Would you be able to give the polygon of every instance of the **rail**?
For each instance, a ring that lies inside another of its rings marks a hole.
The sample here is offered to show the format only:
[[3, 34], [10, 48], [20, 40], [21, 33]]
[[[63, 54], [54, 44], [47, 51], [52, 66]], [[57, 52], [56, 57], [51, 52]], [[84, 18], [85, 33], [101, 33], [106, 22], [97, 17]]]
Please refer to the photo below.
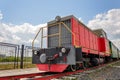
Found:
[[25, 78], [31, 78], [37, 76], [44, 76], [46, 72], [42, 72], [44, 73], [36, 73], [26, 74], [16, 75], [10, 76], [6, 76], [0, 77], [0, 80], [15, 80]]
[[90, 70], [92, 70], [92, 71], [98, 68], [100, 68], [101, 69], [116, 63], [120, 61], [120, 60], [115, 61], [111, 62], [110, 62], [106, 64], [102, 64], [98, 66], [87, 68], [79, 70], [73, 72], [69, 72], [57, 73], [44, 72], [38, 73], [22, 74], [20, 75], [6, 76], [0, 77], [0, 80], [16, 80], [24, 78], [27, 78], [31, 80], [49, 80], [55, 78], [60, 78], [64, 76], [67, 76], [76, 74]]

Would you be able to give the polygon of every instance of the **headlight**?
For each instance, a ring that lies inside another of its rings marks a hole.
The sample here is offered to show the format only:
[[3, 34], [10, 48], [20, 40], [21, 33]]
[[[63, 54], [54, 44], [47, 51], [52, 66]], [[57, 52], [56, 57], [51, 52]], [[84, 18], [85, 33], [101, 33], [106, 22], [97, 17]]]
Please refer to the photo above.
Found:
[[41, 54], [39, 59], [41, 63], [45, 63], [47, 58], [45, 53], [44, 53], [42, 54]]
[[64, 53], [66, 52], [66, 48], [61, 48], [61, 52]]
[[37, 53], [37, 51], [34, 51], [35, 56]]

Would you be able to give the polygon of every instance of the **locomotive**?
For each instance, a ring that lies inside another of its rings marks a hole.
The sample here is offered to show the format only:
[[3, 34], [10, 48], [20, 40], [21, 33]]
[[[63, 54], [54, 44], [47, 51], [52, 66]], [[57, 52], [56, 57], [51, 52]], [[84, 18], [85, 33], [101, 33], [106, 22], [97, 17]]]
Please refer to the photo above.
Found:
[[[49, 21], [46, 28], [47, 34], [46, 36], [42, 35], [44, 34], [44, 29], [45, 27], [40, 28], [32, 43], [33, 52], [32, 59], [32, 63], [37, 65], [37, 66], [39, 69], [40, 70], [51, 72], [62, 72], [66, 70], [67, 69], [71, 69], [69, 70], [76, 71], [77, 69], [84, 68], [90, 66], [96, 66], [100, 64], [102, 64], [111, 60], [113, 59], [111, 58], [118, 59], [119, 59], [120, 55], [120, 52], [118, 48], [114, 46], [114, 44], [110, 41], [108, 39], [106, 33], [103, 29], [92, 30], [85, 25], [76, 18], [75, 16], [71, 15], [70, 16], [62, 17], [58, 16], [54, 19], [56, 20]], [[34, 44], [37, 37], [40, 32], [41, 32], [41, 47], [37, 49], [34, 48]], [[48, 44], [47, 45], [47, 48], [42, 48], [43, 44]], [[48, 42], [44, 43], [43, 41], [45, 37], [47, 41]], [[115, 56], [112, 55], [115, 54]]]

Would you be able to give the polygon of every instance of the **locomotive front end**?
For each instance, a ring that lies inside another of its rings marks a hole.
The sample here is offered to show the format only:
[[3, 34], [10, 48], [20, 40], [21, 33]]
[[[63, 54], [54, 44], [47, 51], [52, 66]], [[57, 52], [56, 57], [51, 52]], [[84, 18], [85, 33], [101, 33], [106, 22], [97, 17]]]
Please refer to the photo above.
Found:
[[36, 64], [37, 64], [37, 66], [39, 69], [40, 70], [48, 71], [53, 72], [62, 72], [67, 68], [69, 64], [75, 64], [75, 55], [74, 48], [73, 47], [69, 48], [71, 47], [67, 48], [61, 47], [57, 47], [55, 48], [51, 48], [45, 49], [35, 50], [33, 53], [33, 63]]
[[[38, 49], [33, 49], [33, 53], [32, 62], [33, 64], [37, 64], [37, 68], [38, 66], [39, 70], [42, 70], [52, 72], [62, 72], [70, 65], [75, 65], [76, 63], [76, 48], [72, 44], [75, 40], [75, 39], [71, 37], [74, 35], [71, 30], [72, 21], [71, 21], [73, 16], [66, 16], [68, 17], [61, 18], [58, 16], [55, 18], [56, 19], [47, 23], [47, 36], [43, 36], [42, 34], [41, 39], [41, 43], [43, 44], [47, 44], [47, 48], [42, 48], [42, 47]], [[43, 38], [47, 38], [47, 43], [43, 43]], [[33, 41], [33, 47], [34, 45], [34, 41], [35, 40], [37, 36], [35, 38]], [[40, 30], [43, 31], [42, 29], [43, 29], [42, 27], [39, 31], [40, 33]]]

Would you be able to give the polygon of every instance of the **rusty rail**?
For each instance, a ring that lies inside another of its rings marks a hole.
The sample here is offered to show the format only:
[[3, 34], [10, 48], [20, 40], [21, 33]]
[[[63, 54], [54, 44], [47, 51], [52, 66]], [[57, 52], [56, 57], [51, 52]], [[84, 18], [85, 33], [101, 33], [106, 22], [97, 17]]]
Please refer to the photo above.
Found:
[[[117, 61], [106, 63], [108, 64], [102, 64], [98, 66], [93, 67], [80, 70], [74, 71], [75, 72], [70, 72], [56, 73], [57, 74], [48, 72], [37, 73], [33, 73], [29, 74], [18, 75], [8, 76], [0, 77], [0, 80], [15, 80], [23, 78], [29, 78], [33, 80], [49, 80], [55, 78], [60, 78], [64, 76], [73, 75], [74, 74], [83, 72], [88, 70], [92, 70], [97, 68], [104, 67], [110, 64], [113, 64], [119, 61], [120, 61], [120, 60], [117, 60]], [[34, 77], [36, 76], [40, 76], [38, 78]]]

